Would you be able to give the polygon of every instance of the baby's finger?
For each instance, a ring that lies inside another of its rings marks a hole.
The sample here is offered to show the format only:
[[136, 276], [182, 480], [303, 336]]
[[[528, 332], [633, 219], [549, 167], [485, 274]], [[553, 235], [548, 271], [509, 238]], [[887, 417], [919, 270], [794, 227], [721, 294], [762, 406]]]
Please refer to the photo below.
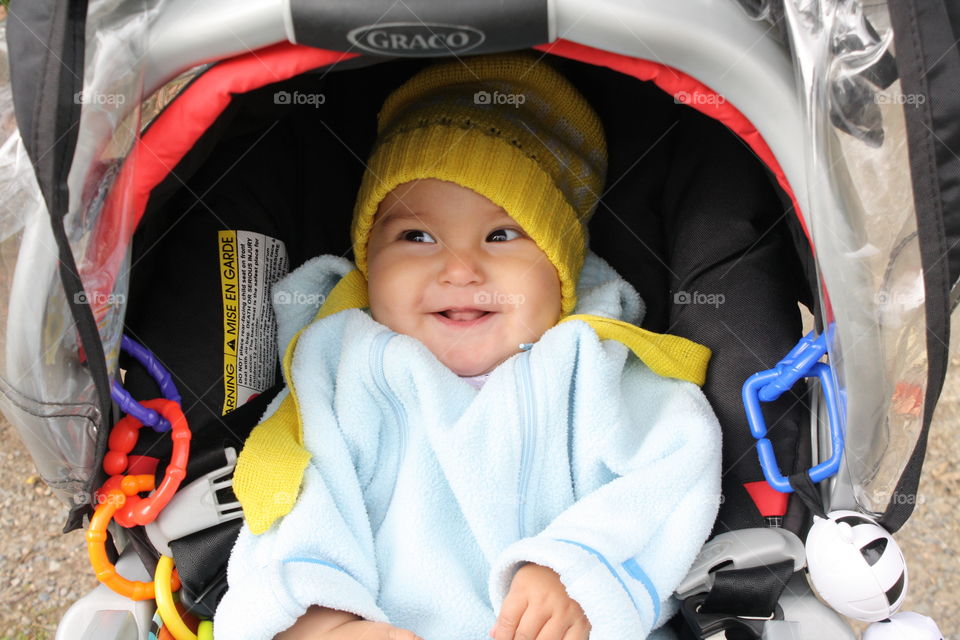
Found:
[[539, 634], [541, 630], [550, 618], [550, 610], [528, 605], [521, 619], [514, 636], [515, 640], [534, 640], [539, 638]]
[[562, 618], [558, 616], [554, 616], [548, 620], [536, 636], [531, 636], [538, 640], [564, 640], [566, 631], [571, 627], [571, 621]]
[[514, 640], [515, 633], [525, 610], [527, 607], [527, 602], [525, 598], [508, 593], [501, 607], [500, 613], [494, 625], [491, 635], [494, 640]]
[[583, 615], [570, 626], [562, 637], [562, 640], [588, 640], [591, 626], [585, 614]]
[[387, 640], [423, 640], [411, 631], [395, 627], [391, 627], [387, 635]]

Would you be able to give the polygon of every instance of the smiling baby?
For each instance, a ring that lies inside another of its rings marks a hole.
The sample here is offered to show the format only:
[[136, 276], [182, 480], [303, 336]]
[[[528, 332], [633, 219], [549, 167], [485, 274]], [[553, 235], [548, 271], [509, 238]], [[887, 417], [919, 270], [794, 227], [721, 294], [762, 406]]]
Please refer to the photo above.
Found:
[[332, 255], [314, 258], [277, 285], [283, 290], [323, 294], [323, 305], [293, 309], [276, 304], [287, 389], [274, 400], [242, 451], [233, 484], [246, 518], [228, 568], [229, 589], [217, 610], [215, 629], [226, 638], [425, 640], [612, 640], [671, 637], [662, 625], [677, 610], [672, 594], [710, 531], [719, 504], [719, 424], [700, 390], [710, 352], [692, 342], [639, 329], [643, 305], [635, 290], [587, 247], [587, 225], [606, 180], [606, 147], [600, 119], [567, 79], [529, 53], [480, 56], [436, 64], [421, 71], [391, 94], [378, 115], [378, 136], [360, 187], [351, 230], [356, 265]]

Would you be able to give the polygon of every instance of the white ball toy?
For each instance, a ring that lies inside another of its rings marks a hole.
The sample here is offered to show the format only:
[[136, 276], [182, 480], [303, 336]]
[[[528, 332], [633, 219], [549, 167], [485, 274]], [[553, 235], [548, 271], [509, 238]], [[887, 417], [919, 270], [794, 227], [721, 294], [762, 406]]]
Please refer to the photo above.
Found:
[[863, 633], [862, 640], [943, 640], [943, 635], [932, 618], [913, 612], [900, 612], [889, 619], [871, 624]]
[[805, 544], [810, 580], [821, 598], [839, 613], [858, 620], [874, 622], [889, 618], [899, 609], [905, 597], [908, 583], [906, 567], [902, 553], [892, 536], [872, 519], [858, 512], [841, 510], [830, 512], [826, 519], [815, 517]]

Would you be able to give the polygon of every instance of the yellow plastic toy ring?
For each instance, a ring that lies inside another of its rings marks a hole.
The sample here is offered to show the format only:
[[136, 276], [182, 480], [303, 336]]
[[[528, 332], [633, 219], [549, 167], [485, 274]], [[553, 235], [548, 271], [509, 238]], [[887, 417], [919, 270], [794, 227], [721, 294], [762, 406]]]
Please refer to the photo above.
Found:
[[[161, 555], [156, 568], [154, 579], [157, 609], [165, 627], [176, 640], [198, 640], [198, 636], [189, 629], [178, 612], [174, 601], [171, 586], [171, 582], [173, 578], [173, 558]], [[209, 637], [212, 638], [212, 624]]]
[[203, 620], [199, 623], [198, 632], [198, 640], [213, 640], [213, 625], [212, 621], [208, 620]]

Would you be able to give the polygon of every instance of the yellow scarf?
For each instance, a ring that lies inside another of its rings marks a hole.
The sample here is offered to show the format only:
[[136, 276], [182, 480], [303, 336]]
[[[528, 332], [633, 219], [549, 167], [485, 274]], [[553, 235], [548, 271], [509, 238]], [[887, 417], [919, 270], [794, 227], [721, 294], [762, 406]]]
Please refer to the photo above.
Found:
[[[290, 392], [270, 417], [254, 428], [239, 456], [233, 480], [233, 489], [242, 506], [247, 523], [253, 533], [258, 535], [268, 530], [275, 520], [287, 514], [295, 503], [305, 468], [312, 456], [304, 447], [299, 407], [291, 373], [291, 367], [295, 348], [304, 327], [291, 340], [285, 351], [282, 368]], [[588, 323], [596, 332], [599, 338], [617, 340], [628, 346], [649, 368], [659, 375], [689, 381], [701, 386], [704, 382], [711, 352], [708, 348], [680, 337], [650, 332], [626, 322], [588, 314], [573, 314], [559, 321], [581, 320]], [[363, 308], [368, 306], [366, 279], [359, 270], [354, 269], [341, 279], [331, 291], [315, 317], [315, 321], [349, 308]]]

